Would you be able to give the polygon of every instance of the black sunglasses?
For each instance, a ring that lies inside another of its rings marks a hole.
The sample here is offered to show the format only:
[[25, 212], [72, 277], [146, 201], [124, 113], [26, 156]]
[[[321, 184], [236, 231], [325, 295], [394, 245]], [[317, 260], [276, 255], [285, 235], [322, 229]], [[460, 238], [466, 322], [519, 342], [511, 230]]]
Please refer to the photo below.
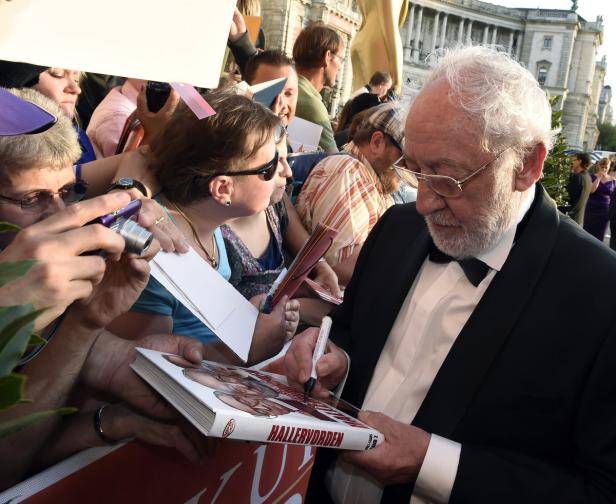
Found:
[[51, 203], [57, 194], [63, 201], [67, 205], [75, 203], [82, 200], [86, 193], [88, 185], [84, 180], [77, 180], [75, 183], [69, 184], [61, 188], [56, 192], [45, 190], [39, 190], [30, 192], [24, 195], [20, 198], [12, 198], [4, 195], [0, 195], [0, 200], [11, 204], [18, 205], [24, 210], [32, 212], [45, 210]]
[[279, 155], [277, 151], [276, 152], [273, 159], [267, 163], [261, 166], [251, 169], [238, 171], [234, 171], [222, 173], [216, 173], [211, 176], [211, 178], [218, 176], [237, 176], [258, 175], [262, 175], [264, 180], [267, 181], [271, 180], [277, 172], [279, 160]]

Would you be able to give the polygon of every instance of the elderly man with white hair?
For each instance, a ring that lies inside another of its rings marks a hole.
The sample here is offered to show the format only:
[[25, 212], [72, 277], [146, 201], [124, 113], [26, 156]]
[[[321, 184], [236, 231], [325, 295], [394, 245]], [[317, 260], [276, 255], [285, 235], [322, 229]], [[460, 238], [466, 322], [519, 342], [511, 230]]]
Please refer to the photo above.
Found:
[[[505, 54], [489, 48], [469, 47], [446, 52], [413, 104], [406, 123], [404, 153], [407, 167], [419, 178], [417, 204], [395, 205], [381, 218], [364, 245], [342, 306], [333, 314], [332, 345], [317, 365], [317, 395], [341, 382], [348, 369], [343, 398], [368, 410], [359, 417], [385, 434], [385, 443], [370, 451], [343, 455], [337, 459], [323, 452], [315, 467], [313, 482], [325, 479], [330, 499], [340, 503], [470, 502], [475, 503], [616, 502], [616, 313], [608, 302], [616, 280], [616, 256], [559, 212], [538, 181], [553, 138], [548, 100], [531, 74]], [[296, 337], [285, 361], [289, 379], [300, 384], [307, 379], [316, 335], [312, 329]], [[571, 293], [593, 308], [586, 310], [571, 309]], [[326, 489], [312, 484], [311, 498]], [[584, 268], [571, 268], [571, 264], [584, 263]]]

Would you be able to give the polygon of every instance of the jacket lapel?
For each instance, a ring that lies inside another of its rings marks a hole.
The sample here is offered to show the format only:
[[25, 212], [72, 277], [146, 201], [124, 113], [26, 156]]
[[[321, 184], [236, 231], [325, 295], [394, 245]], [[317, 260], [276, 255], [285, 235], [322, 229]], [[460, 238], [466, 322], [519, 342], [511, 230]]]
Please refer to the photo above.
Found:
[[451, 437], [491, 364], [511, 332], [529, 300], [550, 256], [556, 240], [559, 218], [555, 205], [539, 184], [537, 194], [528, 223], [512, 249], [501, 271], [496, 274], [487, 290], [451, 348], [415, 418], [413, 424], [445, 437]]

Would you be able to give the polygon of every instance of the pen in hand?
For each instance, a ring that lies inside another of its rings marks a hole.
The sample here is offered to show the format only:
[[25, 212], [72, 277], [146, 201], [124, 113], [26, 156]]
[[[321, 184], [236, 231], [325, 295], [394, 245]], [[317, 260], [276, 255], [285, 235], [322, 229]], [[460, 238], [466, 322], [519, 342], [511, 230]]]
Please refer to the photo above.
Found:
[[286, 275], [288, 269], [284, 268], [271, 286], [261, 307], [260, 312], [266, 314], [270, 314], [273, 308], [273, 298], [276, 291]]
[[316, 364], [323, 355], [325, 351], [329, 336], [332, 324], [332, 319], [326, 315], [322, 320], [319, 333], [313, 354], [312, 361], [312, 367], [310, 376], [308, 380], [304, 385], [304, 402], [306, 402], [315, 385], [317, 380], [316, 369]]

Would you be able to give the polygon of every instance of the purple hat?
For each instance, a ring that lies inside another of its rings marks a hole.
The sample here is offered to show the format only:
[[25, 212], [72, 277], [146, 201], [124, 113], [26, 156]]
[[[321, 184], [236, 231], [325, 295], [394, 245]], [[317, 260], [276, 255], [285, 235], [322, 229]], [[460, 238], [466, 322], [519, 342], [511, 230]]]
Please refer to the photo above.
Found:
[[0, 136], [11, 136], [23, 134], [32, 134], [42, 132], [50, 128], [58, 120], [55, 116], [37, 105], [27, 101], [23, 100], [4, 89], [0, 88]]

